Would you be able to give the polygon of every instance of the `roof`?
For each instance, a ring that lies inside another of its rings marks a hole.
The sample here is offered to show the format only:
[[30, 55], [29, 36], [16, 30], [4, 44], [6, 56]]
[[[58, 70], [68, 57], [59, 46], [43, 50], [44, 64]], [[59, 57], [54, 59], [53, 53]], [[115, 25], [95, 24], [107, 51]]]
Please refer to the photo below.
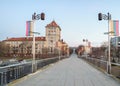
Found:
[[57, 23], [53, 20], [50, 24], [47, 24], [46, 28], [49, 27], [47, 28], [52, 27], [56, 27], [60, 28], [61, 31], [61, 29]]
[[[18, 38], [9, 38], [3, 41], [32, 41], [34, 39], [31, 37], [20, 37]], [[46, 41], [46, 38], [44, 37], [35, 37], [35, 40], [38, 41]]]

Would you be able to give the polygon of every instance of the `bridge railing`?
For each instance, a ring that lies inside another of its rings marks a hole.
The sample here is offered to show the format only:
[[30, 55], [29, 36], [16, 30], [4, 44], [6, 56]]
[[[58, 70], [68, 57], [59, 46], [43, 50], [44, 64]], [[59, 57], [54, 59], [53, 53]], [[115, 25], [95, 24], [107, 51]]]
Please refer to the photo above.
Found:
[[[32, 61], [28, 62], [16, 64], [6, 66], [0, 67], [0, 86], [3, 86], [8, 83], [13, 81], [14, 80], [18, 79], [31, 73], [32, 73]], [[59, 59], [59, 57], [53, 57], [55, 58], [50, 58], [38, 60], [36, 60], [37, 70], [43, 67], [44, 66], [45, 66], [51, 63], [57, 62]], [[61, 59], [66, 58], [66, 56], [61, 56]]]
[[[102, 69], [105, 71], [107, 71], [107, 65], [108, 61], [96, 58], [88, 57], [84, 57], [78, 56], [78, 57], [88, 61], [89, 62]], [[120, 78], [120, 64], [119, 63], [115, 63], [111, 62], [111, 74], [117, 77], [118, 78]]]

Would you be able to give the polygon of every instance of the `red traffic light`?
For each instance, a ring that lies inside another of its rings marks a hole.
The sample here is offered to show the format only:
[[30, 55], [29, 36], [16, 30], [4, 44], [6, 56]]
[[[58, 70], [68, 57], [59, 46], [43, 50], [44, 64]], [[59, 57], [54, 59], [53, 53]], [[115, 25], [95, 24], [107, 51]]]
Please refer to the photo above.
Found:
[[41, 13], [41, 20], [45, 20], [45, 14], [43, 13]]

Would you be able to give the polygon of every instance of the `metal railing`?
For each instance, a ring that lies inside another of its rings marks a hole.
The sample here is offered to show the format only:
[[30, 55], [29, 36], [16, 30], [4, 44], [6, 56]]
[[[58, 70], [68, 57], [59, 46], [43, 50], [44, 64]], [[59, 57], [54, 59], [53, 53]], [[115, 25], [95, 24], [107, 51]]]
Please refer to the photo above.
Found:
[[[103, 70], [107, 71], [107, 67], [108, 61], [99, 59], [98, 58], [86, 57], [88, 58], [79, 56], [78, 57], [88, 61], [89, 62], [98, 67], [103, 69]], [[112, 64], [111, 69], [111, 74], [115, 76], [116, 77], [120, 78], [120, 64], [119, 63], [115, 63], [111, 62], [111, 66]]]
[[[25, 76], [31, 73], [32, 73], [32, 61], [23, 63], [8, 65], [9, 66], [0, 67], [0, 86], [4, 86], [4, 85], [8, 84], [8, 83], [20, 78]], [[45, 66], [51, 63], [57, 62], [59, 59], [59, 57], [53, 57], [55, 58], [50, 58], [38, 60], [36, 60], [37, 70], [43, 67], [44, 66]], [[63, 56], [64, 57], [60, 57], [62, 58], [60, 59], [67, 58]]]

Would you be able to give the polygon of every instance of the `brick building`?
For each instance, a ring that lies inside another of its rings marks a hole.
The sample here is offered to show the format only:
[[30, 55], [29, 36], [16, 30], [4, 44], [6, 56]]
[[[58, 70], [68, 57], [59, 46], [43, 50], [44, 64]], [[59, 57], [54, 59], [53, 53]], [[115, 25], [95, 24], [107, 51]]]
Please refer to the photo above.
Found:
[[[68, 49], [67, 51], [68, 47], [67, 43], [66, 43], [62, 41], [61, 40], [61, 29], [59, 25], [57, 25], [57, 24], [54, 20], [49, 24], [47, 24], [45, 28], [46, 28], [46, 33], [45, 37], [35, 37], [35, 52], [36, 54], [51, 53], [58, 53], [60, 50], [60, 52], [64, 52], [64, 53], [68, 51]], [[25, 56], [30, 55], [32, 56], [32, 48], [33, 38], [31, 37], [19, 37], [17, 38], [8, 38], [2, 42], [4, 42], [9, 46], [9, 50], [8, 54], [13, 55], [27, 55]]]

